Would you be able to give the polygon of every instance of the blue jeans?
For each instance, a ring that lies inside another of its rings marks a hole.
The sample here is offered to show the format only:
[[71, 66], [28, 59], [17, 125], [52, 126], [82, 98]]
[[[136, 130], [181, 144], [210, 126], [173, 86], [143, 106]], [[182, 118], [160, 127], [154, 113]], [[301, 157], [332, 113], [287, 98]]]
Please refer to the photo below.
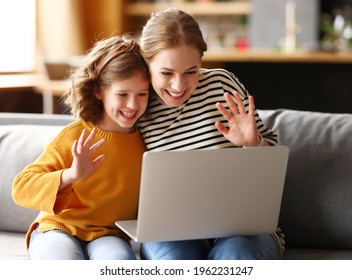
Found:
[[280, 259], [280, 255], [278, 246], [271, 235], [259, 235], [257, 236], [236, 236], [225, 238], [220, 238], [212, 240], [193, 240], [164, 242], [150, 242], [141, 244], [141, 258], [151, 260], [235, 260], [276, 260]]
[[30, 259], [35, 260], [135, 260], [136, 257], [130, 245], [124, 240], [115, 236], [104, 236], [91, 241], [83, 241], [61, 230], [52, 230], [47, 232], [41, 233], [38, 228], [31, 234], [29, 247], [28, 251]]

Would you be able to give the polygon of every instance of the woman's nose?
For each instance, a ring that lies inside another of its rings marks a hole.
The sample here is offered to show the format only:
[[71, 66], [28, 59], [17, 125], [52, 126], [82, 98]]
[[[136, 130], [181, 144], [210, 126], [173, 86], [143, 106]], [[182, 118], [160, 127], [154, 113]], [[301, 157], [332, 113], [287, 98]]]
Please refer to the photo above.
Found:
[[184, 87], [185, 82], [183, 78], [180, 76], [175, 76], [172, 81], [172, 88], [173, 90], [182, 91]]

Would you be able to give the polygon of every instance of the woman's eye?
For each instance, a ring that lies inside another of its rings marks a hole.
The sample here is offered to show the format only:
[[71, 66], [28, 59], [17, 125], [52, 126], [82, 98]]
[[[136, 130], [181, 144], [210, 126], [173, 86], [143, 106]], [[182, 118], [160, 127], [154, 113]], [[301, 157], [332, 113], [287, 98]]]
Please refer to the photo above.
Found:
[[186, 74], [191, 75], [198, 73], [195, 71], [188, 71], [190, 72], [186, 72]]

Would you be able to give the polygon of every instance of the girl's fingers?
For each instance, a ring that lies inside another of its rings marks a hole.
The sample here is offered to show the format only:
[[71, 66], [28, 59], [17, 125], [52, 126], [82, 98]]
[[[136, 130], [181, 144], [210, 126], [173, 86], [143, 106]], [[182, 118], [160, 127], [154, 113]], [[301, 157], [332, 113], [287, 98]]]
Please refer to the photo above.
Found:
[[76, 140], [74, 140], [74, 142], [71, 148], [71, 152], [74, 158], [75, 157], [79, 154], [77, 154], [77, 149], [78, 141]]
[[93, 152], [94, 152], [100, 148], [105, 142], [105, 139], [100, 139], [99, 141], [94, 144], [94, 145], [90, 147], [90, 151]]
[[95, 159], [92, 161], [92, 163], [96, 169], [101, 163], [102, 163], [106, 160], [106, 156], [105, 155], [101, 155], [99, 156]]
[[82, 149], [85, 137], [86, 137], [87, 132], [84, 128], [78, 140], [76, 151], [79, 155], [82, 151]]
[[88, 136], [86, 139], [87, 132], [86, 128], [85, 130], [84, 128], [78, 140], [75, 140], [73, 145], [72, 148], [72, 154], [76, 156], [80, 154], [85, 150], [89, 151], [90, 152], [94, 152], [100, 148], [105, 142], [105, 139], [101, 139], [93, 145], [91, 147], [91, 144], [93, 141], [96, 134], [96, 129], [94, 128]]
[[87, 138], [84, 144], [86, 146], [90, 147], [93, 140], [96, 134], [96, 128], [93, 128], [91, 132]]

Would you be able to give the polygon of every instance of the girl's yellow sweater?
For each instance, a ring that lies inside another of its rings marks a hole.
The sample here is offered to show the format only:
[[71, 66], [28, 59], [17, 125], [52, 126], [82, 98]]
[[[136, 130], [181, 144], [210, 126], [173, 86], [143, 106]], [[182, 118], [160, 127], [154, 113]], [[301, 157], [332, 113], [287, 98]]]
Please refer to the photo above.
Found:
[[91, 123], [78, 120], [64, 128], [45, 148], [43, 152], [34, 163], [30, 164], [19, 174], [14, 178], [12, 193], [15, 202], [24, 207], [40, 210], [39, 215], [29, 228], [26, 239], [28, 247], [31, 232], [35, 229], [38, 224], [41, 232], [57, 229], [62, 230], [85, 241], [90, 241], [105, 235], [115, 235], [128, 240], [127, 236], [115, 226], [115, 220], [135, 219], [137, 215], [142, 154], [145, 150], [144, 142], [138, 130], [131, 134], [123, 134], [108, 132], [98, 128], [94, 143], [102, 138], [106, 139], [105, 143], [96, 153], [93, 158], [101, 154], [106, 154], [106, 160], [93, 174], [62, 189], [58, 190], [63, 170], [70, 167], [72, 162], [71, 148], [74, 140], [78, 139], [84, 127], [90, 133], [95, 126]]

